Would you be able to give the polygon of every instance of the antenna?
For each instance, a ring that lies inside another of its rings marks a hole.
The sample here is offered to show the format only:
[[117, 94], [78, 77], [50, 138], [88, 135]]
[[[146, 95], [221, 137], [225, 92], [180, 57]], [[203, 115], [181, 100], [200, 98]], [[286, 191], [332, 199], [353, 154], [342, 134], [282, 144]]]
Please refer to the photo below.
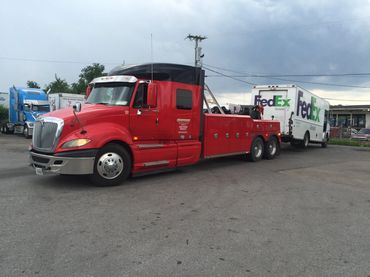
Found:
[[191, 41], [195, 41], [195, 67], [202, 67], [201, 57], [202, 58], [205, 56], [201, 54], [201, 52], [202, 48], [198, 46], [199, 42], [208, 38], [206, 36], [194, 35], [189, 34], [185, 39], [189, 39]]
[[153, 70], [154, 72], [153, 67], [153, 37], [151, 32], [151, 80], [153, 83], [153, 74], [154, 76]]

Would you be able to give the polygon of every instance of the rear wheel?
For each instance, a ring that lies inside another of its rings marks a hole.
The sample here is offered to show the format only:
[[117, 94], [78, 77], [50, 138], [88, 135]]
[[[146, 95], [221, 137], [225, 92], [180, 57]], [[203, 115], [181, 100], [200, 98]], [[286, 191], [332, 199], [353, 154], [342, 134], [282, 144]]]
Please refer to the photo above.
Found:
[[269, 160], [274, 158], [278, 153], [278, 148], [279, 146], [276, 138], [274, 137], [270, 138], [265, 144], [264, 154], [264, 158], [265, 158]]
[[251, 146], [250, 152], [248, 156], [248, 159], [252, 162], [256, 162], [262, 159], [262, 158], [264, 151], [264, 145], [263, 141], [260, 137], [256, 137], [258, 138], [255, 138]]
[[105, 145], [97, 154], [95, 160], [94, 169], [94, 173], [90, 175], [90, 179], [95, 185], [100, 186], [111, 186], [118, 185], [126, 179], [130, 175], [132, 163], [130, 155], [126, 149], [121, 146], [117, 144], [112, 144]]
[[303, 148], [307, 148], [309, 143], [310, 137], [309, 138], [309, 134], [310, 133], [306, 132], [302, 141], [301, 140], [301, 145], [299, 145]]

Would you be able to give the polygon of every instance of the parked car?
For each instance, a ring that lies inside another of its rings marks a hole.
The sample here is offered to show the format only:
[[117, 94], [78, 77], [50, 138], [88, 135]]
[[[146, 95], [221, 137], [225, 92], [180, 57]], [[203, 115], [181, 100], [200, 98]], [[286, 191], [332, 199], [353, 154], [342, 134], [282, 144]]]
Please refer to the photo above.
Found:
[[346, 138], [351, 137], [352, 137], [352, 136], [357, 134], [358, 132], [357, 130], [353, 128], [348, 128], [350, 129], [344, 129], [343, 133], [343, 137], [348, 137]]
[[364, 141], [370, 141], [370, 128], [363, 128], [356, 134], [351, 135], [351, 139], [355, 140]]

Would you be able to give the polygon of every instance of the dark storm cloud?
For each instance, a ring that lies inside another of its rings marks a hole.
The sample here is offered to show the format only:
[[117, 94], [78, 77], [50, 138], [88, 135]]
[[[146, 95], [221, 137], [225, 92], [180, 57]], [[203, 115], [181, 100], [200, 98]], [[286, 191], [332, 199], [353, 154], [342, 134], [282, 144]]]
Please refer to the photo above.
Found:
[[[12, 1], [3, 2], [0, 12], [0, 28], [2, 39], [0, 46], [0, 57], [66, 61], [79, 61], [83, 63], [41, 63], [0, 59], [0, 91], [6, 90], [12, 84], [21, 85], [30, 79], [38, 81], [43, 85], [53, 80], [55, 73], [71, 82], [76, 81], [81, 68], [91, 62], [105, 63], [107, 70], [124, 61], [128, 63], [139, 63], [151, 61], [150, 34], [153, 34], [153, 57], [154, 61], [193, 64], [193, 43], [183, 39], [189, 33], [207, 35], [208, 39], [202, 43], [205, 64], [247, 73], [302, 74], [331, 73], [348, 73], [369, 72], [370, 56], [370, 5], [369, 1], [230, 1], [112, 1]], [[214, 90], [221, 92], [246, 92], [251, 88], [247, 84], [223, 78], [210, 77], [207, 80]], [[370, 86], [369, 77], [337, 78], [324, 77], [316, 78], [287, 78], [287, 79], [329, 83], [337, 83], [364, 86]], [[259, 84], [274, 83], [293, 83], [271, 79], [249, 78], [244, 80]], [[334, 90], [339, 91], [345, 89], [317, 85], [301, 84], [310, 89]]]

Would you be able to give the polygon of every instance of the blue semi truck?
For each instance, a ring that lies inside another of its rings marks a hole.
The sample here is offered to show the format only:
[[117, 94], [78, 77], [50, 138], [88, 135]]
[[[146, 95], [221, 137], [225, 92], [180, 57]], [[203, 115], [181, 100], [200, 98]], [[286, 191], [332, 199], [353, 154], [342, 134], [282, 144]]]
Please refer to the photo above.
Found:
[[1, 127], [1, 132], [9, 134], [13, 133], [18, 134], [23, 134], [26, 138], [30, 138], [32, 135], [34, 122], [39, 115], [44, 114], [50, 111], [50, 107], [48, 101], [48, 96], [46, 92], [41, 89], [31, 88], [24, 88], [12, 86], [9, 90], [9, 122], [4, 123]]

